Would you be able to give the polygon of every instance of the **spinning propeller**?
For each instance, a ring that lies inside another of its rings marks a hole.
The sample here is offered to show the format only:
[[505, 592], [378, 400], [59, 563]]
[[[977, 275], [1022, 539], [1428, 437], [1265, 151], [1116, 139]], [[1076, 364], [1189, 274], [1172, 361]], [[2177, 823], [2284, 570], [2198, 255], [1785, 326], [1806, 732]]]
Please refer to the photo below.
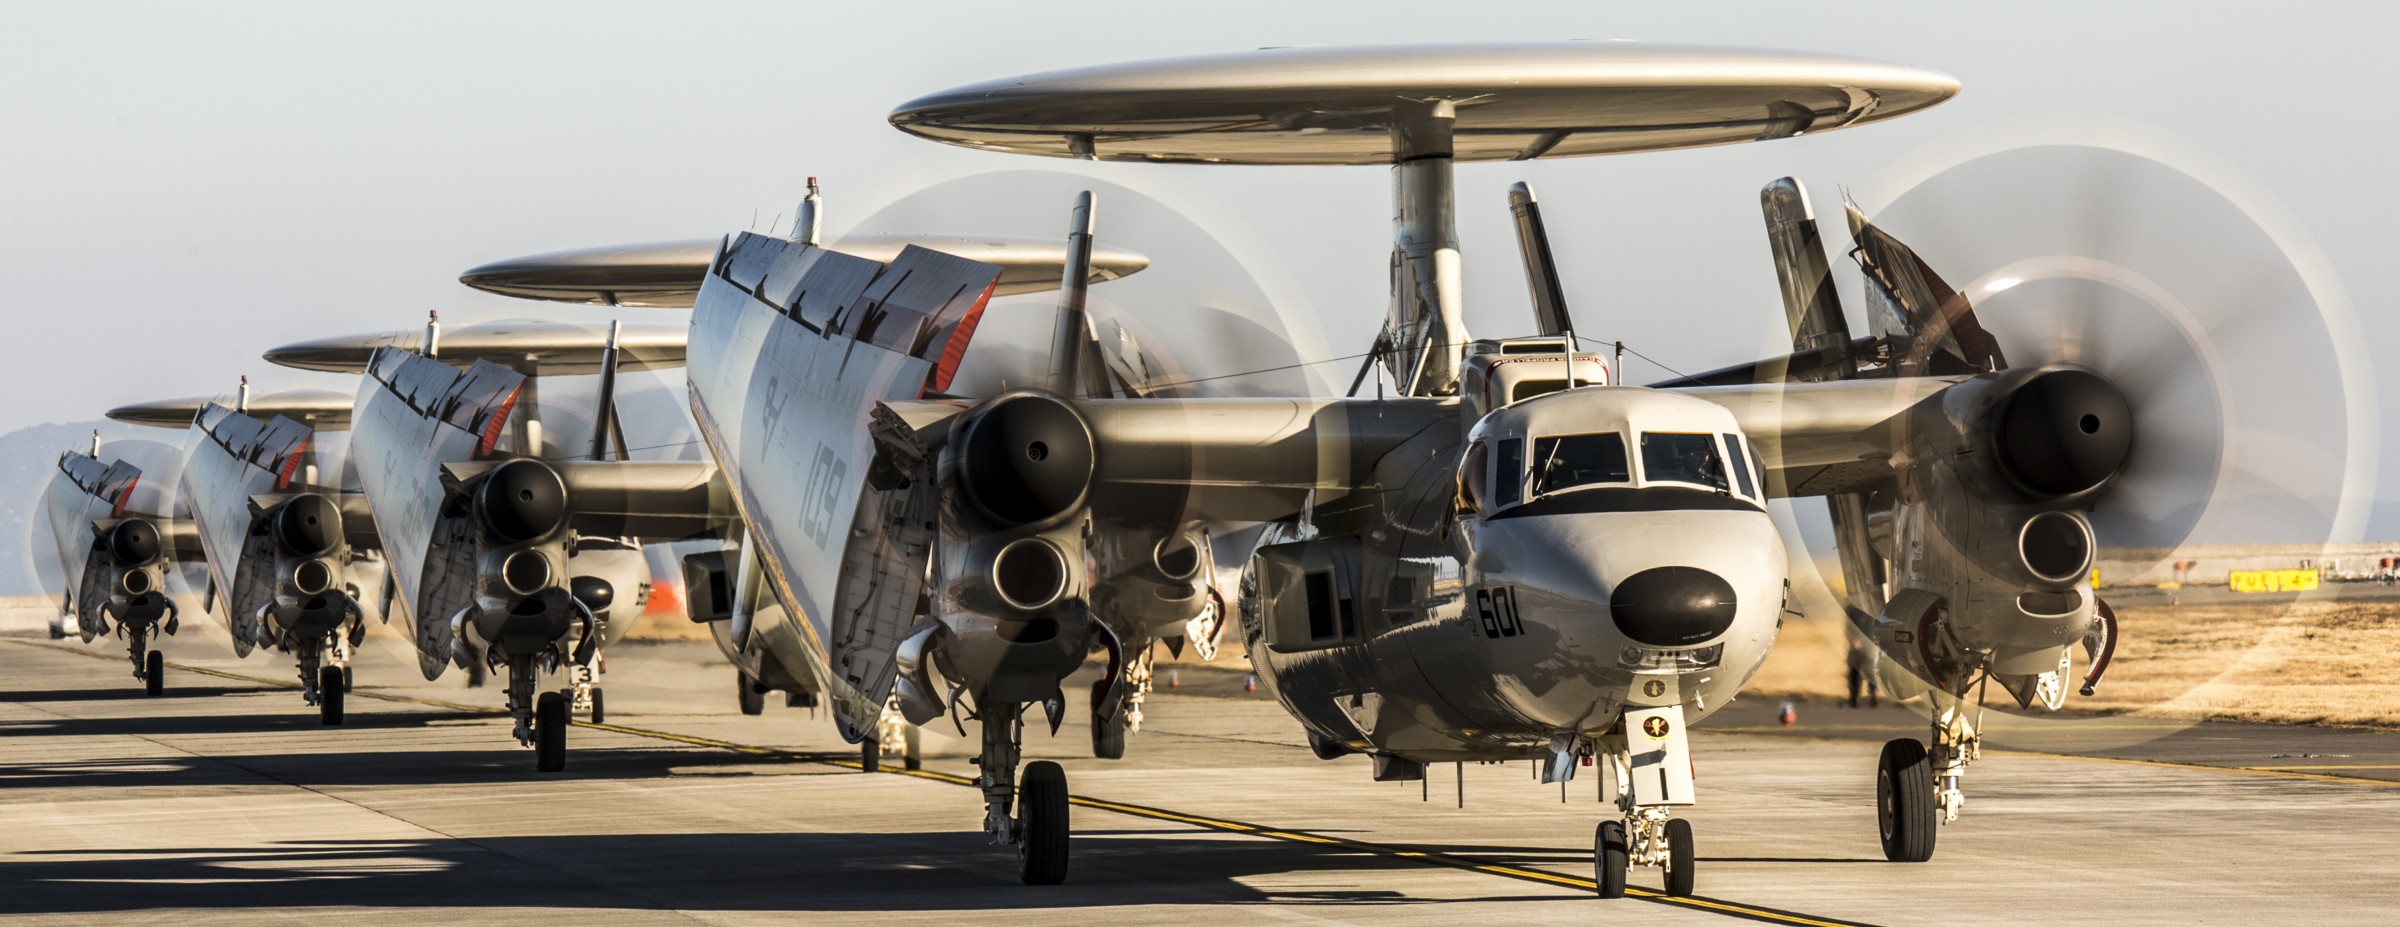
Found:
[[[1999, 152], [1952, 166], [1904, 192], [1869, 223], [1853, 208], [1873, 308], [1892, 278], [1890, 302], [1917, 315], [1909, 355], [1898, 363], [1940, 374], [1946, 366], [2032, 367], [2063, 362], [2091, 368], [2124, 393], [2133, 417], [2131, 452], [2090, 513], [2102, 549], [2149, 549], [2142, 559], [2156, 564], [2184, 543], [2323, 543], [2355, 535], [2369, 488], [2364, 464], [2373, 436], [2352, 426], [2373, 421], [2373, 394], [2353, 384], [2363, 373], [2337, 344], [2348, 323], [2333, 314], [2282, 244], [2237, 204], [2199, 179], [2154, 159], [2098, 147], [2044, 146]], [[1910, 253], [1881, 229], [1905, 230], [1917, 248]], [[1945, 303], [1933, 266], [1958, 285]], [[1925, 315], [1927, 295], [1953, 310]], [[1915, 290], [1912, 269], [1930, 286]]]

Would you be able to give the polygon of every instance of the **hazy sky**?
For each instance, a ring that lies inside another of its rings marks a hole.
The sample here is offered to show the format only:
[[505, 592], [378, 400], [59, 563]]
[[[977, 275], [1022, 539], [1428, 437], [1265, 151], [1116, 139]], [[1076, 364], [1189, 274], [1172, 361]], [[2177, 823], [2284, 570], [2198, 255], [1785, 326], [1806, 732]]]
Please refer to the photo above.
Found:
[[[418, 324], [428, 308], [462, 320], [555, 311], [475, 294], [454, 283], [459, 271], [486, 260], [561, 247], [715, 234], [788, 215], [808, 174], [826, 179], [832, 229], [920, 186], [980, 171], [1043, 168], [1085, 171], [1187, 207], [1217, 234], [1251, 241], [1295, 282], [1290, 314], [1320, 324], [1328, 350], [1361, 350], [1385, 301], [1388, 173], [1376, 168], [1220, 168], [1078, 164], [968, 152], [908, 138], [883, 121], [894, 104], [955, 84], [1054, 67], [1285, 44], [1584, 38], [1796, 48], [1881, 58], [1943, 70], [1962, 79], [1963, 96], [1925, 114], [1827, 136], [1693, 152], [1460, 168], [1472, 326], [1510, 334], [1528, 327], [1501, 194], [1512, 180], [1534, 181], [1552, 218], [1581, 325], [1686, 371], [1750, 358], [1784, 340], [1755, 206], [1758, 185], [1785, 173], [1803, 177], [1825, 207], [1845, 185], [1871, 206], [1893, 198], [1915, 165], [2025, 137], [2113, 133], [2161, 146], [2235, 190], [2348, 297], [2370, 350], [2400, 344], [2389, 167], [2400, 126], [2390, 115], [2392, 14], [2367, 7], [2221, 4], [1429, 4], [1371, 3], [456, 4], [6, 4], [0, 14], [0, 302], [15, 349], [0, 370], [0, 432], [36, 422], [90, 418], [112, 404], [225, 389], [240, 372], [277, 384], [305, 382], [256, 360], [260, 348], [305, 337]], [[2381, 455], [2381, 497], [2400, 498], [2399, 455]], [[1016, 228], [961, 231], [1049, 233], [1060, 219], [1045, 213]], [[2291, 363], [2225, 347], [2240, 365]], [[2371, 383], [2396, 383], [2400, 365], [2383, 365]]]

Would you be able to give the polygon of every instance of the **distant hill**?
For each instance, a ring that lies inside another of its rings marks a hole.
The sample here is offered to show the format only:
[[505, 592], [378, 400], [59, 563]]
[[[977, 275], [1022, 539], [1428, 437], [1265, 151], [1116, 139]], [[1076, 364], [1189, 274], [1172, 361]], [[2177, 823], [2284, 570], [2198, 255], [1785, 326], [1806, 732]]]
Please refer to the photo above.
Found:
[[59, 578], [41, 575], [48, 567], [37, 570], [36, 563], [48, 564], [51, 558], [32, 544], [49, 544], [48, 528], [42, 513], [42, 496], [56, 470], [57, 457], [63, 450], [88, 448], [92, 430], [101, 430], [104, 442], [120, 437], [138, 437], [156, 440], [172, 437], [171, 433], [103, 420], [35, 425], [0, 435], [0, 597], [56, 593]]

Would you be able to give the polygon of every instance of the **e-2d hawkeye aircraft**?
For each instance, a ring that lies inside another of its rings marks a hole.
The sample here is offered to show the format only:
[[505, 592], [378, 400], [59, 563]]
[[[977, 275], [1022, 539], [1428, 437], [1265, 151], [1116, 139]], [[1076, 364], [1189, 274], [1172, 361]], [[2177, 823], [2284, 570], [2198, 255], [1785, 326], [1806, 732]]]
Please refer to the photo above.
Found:
[[[178, 516], [171, 488], [143, 484], [144, 469], [125, 459], [103, 460], [100, 434], [95, 430], [88, 452], [63, 451], [43, 500], [63, 580], [61, 614], [73, 618], [84, 643], [114, 631], [125, 639], [135, 675], [149, 696], [164, 692], [164, 653], [150, 646], [155, 634], [175, 635], [179, 631], [181, 609], [168, 588], [178, 566], [203, 556], [190, 519]], [[213, 608], [213, 594], [205, 597], [204, 608]]]
[[[901, 726], [886, 709], [900, 647], [919, 611], [931, 509], [893, 505], [846, 544], [847, 558], [837, 562], [797, 561], [769, 551], [764, 562], [810, 571], [806, 580], [763, 570], [758, 538], [786, 536], [761, 529], [731, 551], [694, 554], [683, 562], [692, 619], [705, 622], [738, 672], [741, 711], [758, 715], [766, 692], [780, 691], [798, 705], [831, 700], [837, 725], [873, 769]], [[831, 251], [818, 245], [820, 200], [812, 177], [781, 261], [760, 253], [742, 259], [738, 276], [789, 304], [807, 300], [810, 326], [869, 327], [869, 344], [910, 337], [908, 358], [926, 368], [883, 373], [916, 382], [874, 389], [912, 398], [948, 385], [990, 299], [1055, 290], [1073, 253], [1086, 283], [1118, 279], [1147, 267], [1147, 257], [1118, 248], [1083, 248], [1059, 239], [912, 234], [848, 235]], [[736, 501], [743, 518], [804, 519], [811, 542], [845, 549], [824, 509], [858, 494], [866, 451], [847, 442], [867, 439], [849, 418], [855, 396], [830, 405], [799, 377], [766, 380], [769, 396], [719, 399], [704, 415], [729, 416], [740, 401], [778, 410], [771, 429], [731, 433], [704, 416], [702, 432], [720, 462], [751, 454], [770, 472], [805, 459], [815, 474], [814, 496], [772, 479]], [[636, 244], [550, 253], [486, 264], [461, 276], [470, 287], [516, 297], [601, 305], [693, 308], [714, 271], [726, 266], [726, 242], [713, 239]], [[748, 357], [763, 351], [796, 359], [820, 348], [770, 327], [730, 342], [702, 323], [729, 310], [695, 310], [692, 379], [724, 394], [749, 370]], [[1180, 539], [1164, 548], [1173, 575], [1147, 599], [1162, 634], [1178, 638], [1211, 604], [1206, 545]], [[1149, 656], [1146, 636], [1125, 649], [1130, 682], [1106, 702], [1110, 723], [1095, 725], [1098, 752], [1122, 754], [1124, 731], [1136, 724]], [[887, 347], [857, 355], [857, 376], [868, 377], [871, 364], [894, 364]], [[1138, 360], [1113, 351], [1103, 362], [1122, 381]], [[919, 723], [941, 713], [926, 698], [902, 703]], [[1213, 646], [1219, 622], [1201, 621], [1203, 647]], [[1027, 689], [1046, 696], [1057, 688], [1051, 678]], [[932, 335], [906, 327], [943, 319]], [[1146, 548], [1127, 554], [1146, 565], [1155, 551]], [[922, 634], [906, 652], [922, 659]], [[812, 425], [792, 424], [813, 415], [830, 417]], [[825, 362], [850, 370], [848, 357]]]
[[[647, 598], [650, 576], [642, 541], [696, 537], [722, 528], [710, 503], [715, 467], [702, 461], [630, 460], [616, 410], [617, 373], [675, 366], [683, 361], [683, 331], [655, 326], [610, 326], [607, 330], [544, 322], [485, 323], [442, 332], [437, 317], [423, 330], [340, 336], [282, 346], [265, 353], [271, 363], [303, 369], [364, 374], [350, 413], [349, 460], [388, 568], [384, 612], [401, 618], [428, 681], [452, 666], [507, 671], [507, 701], [519, 742], [535, 748], [538, 771], [563, 770], [570, 710], [604, 717], [598, 659], [604, 647], [626, 634]], [[590, 419], [573, 428], [574, 412], [537, 396], [545, 377], [598, 375]], [[563, 675], [559, 691], [537, 692], [545, 675]]]
[[149, 402], [110, 409], [109, 418], [136, 424], [189, 429], [180, 489], [205, 555], [211, 588], [223, 590], [228, 606], [222, 616], [237, 655], [247, 657], [262, 645], [295, 657], [304, 702], [317, 707], [325, 725], [342, 724], [346, 694], [355, 682], [349, 661], [367, 631], [372, 598], [364, 590], [379, 587], [385, 573], [366, 499], [346, 483], [344, 435], [354, 399], [351, 393], [309, 388], [253, 396], [246, 376], [228, 406], [209, 396]]
[[[1616, 386], [1601, 356], [1579, 352], [1531, 190], [1513, 196], [1539, 335], [1477, 340], [1465, 328], [1452, 178], [1455, 163], [1671, 149], [1802, 136], [1913, 113], [1956, 94], [1953, 78], [1916, 68], [1820, 55], [1603, 43], [1286, 49], [1058, 71], [962, 87], [904, 104], [890, 118], [904, 132], [972, 148], [1087, 159], [1212, 164], [1383, 164], [1394, 172], [1393, 298], [1370, 361], [1400, 389], [1390, 398], [1189, 399], [1093, 389], [1080, 274], [1069, 265], [1046, 386], [975, 398], [947, 395], [944, 378], [972, 317], [962, 301], [990, 271], [952, 263], [902, 312], [858, 295], [890, 276], [810, 244], [745, 234], [728, 239], [708, 267], [691, 323], [693, 410], [742, 507], [753, 557], [806, 636], [839, 621], [890, 648], [897, 702], [916, 721], [957, 705], [982, 720], [986, 829], [1017, 849], [1025, 882], [1063, 879], [1068, 837], [1063, 771], [1039, 762], [1013, 782], [1025, 706], [1059, 711], [1058, 681], [1090, 650], [1114, 653], [1123, 626], [1107, 552], [1157, 547], [1196, 524], [1268, 522], [1241, 575], [1241, 630], [1262, 684], [1299, 720], [1322, 757], [1367, 753], [1380, 780], [1420, 778], [1425, 762], [1540, 758], [1546, 782], [1572, 777], [1582, 757], [1604, 758], [1622, 815], [1594, 833], [1599, 894], [1622, 895], [1632, 865], [1662, 867], [1670, 894], [1694, 890], [1693, 781], [1687, 726], [1726, 705], [1761, 664], [1792, 602], [1770, 498], [1827, 495], [1837, 512], [1878, 499], [1885, 519], [1836, 518], [1848, 533], [1884, 531], [1884, 583], [1852, 582], [1854, 599], [1938, 642], [1952, 669], [2040, 689], [2100, 621], [2083, 577], [2097, 545], [2086, 512], [2123, 488], [2138, 410], [2099, 368], [2059, 362], [2009, 366], [1977, 349], [1972, 313], [1900, 244], [1859, 220], [1860, 260], [1885, 311], [1869, 358], [1845, 336], [1806, 203], [1793, 183], [1770, 184], [1764, 201], [1796, 355], [1754, 368], [1744, 383]], [[1877, 791], [1887, 855], [1905, 861], [1929, 854], [1939, 765], [1905, 744], [1886, 749]], [[862, 725], [883, 684], [805, 640], [841, 717]], [[1087, 199], [1072, 228], [1086, 243], [1094, 228]], [[823, 267], [857, 266], [834, 288]], [[940, 699], [928, 668], [952, 684]]]

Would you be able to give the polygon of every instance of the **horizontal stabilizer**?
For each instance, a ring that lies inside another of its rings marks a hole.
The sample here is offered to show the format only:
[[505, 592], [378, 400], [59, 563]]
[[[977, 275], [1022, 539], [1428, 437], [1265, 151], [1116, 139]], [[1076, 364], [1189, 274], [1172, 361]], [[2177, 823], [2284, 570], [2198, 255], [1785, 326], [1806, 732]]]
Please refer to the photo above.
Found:
[[[458, 279], [469, 287], [511, 297], [603, 305], [680, 308], [692, 306], [720, 242], [713, 238], [607, 246], [567, 250], [492, 262], [467, 271]], [[1066, 243], [1055, 239], [924, 235], [853, 235], [831, 246], [837, 253], [883, 264], [893, 262], [911, 245], [1001, 268], [995, 296], [1054, 290], [1060, 283]], [[1123, 249], [1095, 248], [1089, 280], [1096, 283], [1124, 277], [1148, 267], [1148, 257]]]
[[[295, 389], [251, 396], [244, 411], [253, 418], [268, 419], [281, 416], [318, 430], [340, 430], [348, 428], [355, 392], [317, 389]], [[180, 429], [189, 427], [204, 406], [225, 401], [224, 396], [197, 396], [124, 405], [108, 410], [105, 415], [112, 420], [143, 426]]]
[[[441, 362], [462, 365], [478, 361], [489, 362], [527, 376], [594, 374], [600, 370], [610, 339], [608, 327], [549, 321], [510, 321], [470, 325], [443, 330], [435, 347]], [[284, 345], [265, 352], [266, 361], [292, 368], [347, 373], [364, 372], [376, 350], [388, 346], [415, 352], [423, 347], [425, 331], [416, 329], [330, 337]], [[624, 323], [619, 342], [619, 372], [679, 367], [684, 363], [688, 326], [680, 324]]]

